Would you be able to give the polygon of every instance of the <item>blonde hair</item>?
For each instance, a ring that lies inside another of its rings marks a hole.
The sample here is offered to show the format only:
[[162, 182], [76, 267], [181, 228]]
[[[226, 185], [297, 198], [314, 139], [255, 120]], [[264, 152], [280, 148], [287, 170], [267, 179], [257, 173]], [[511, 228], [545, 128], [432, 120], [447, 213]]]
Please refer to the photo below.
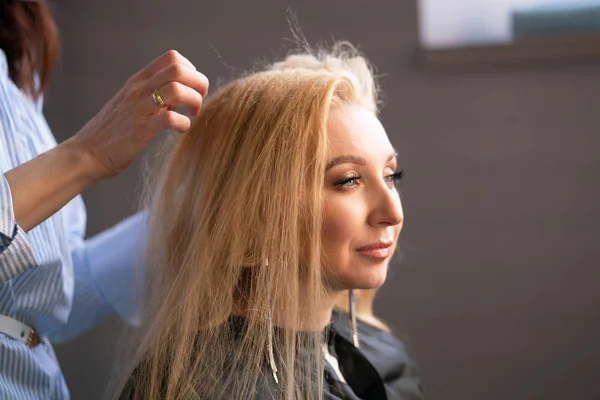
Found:
[[[321, 208], [327, 150], [326, 125], [331, 108], [357, 102], [377, 112], [377, 90], [370, 67], [351, 45], [343, 43], [335, 46], [333, 51], [292, 55], [262, 71], [234, 80], [209, 97], [189, 131], [180, 137], [166, 160], [152, 198], [149, 228], [145, 326], [137, 348], [134, 364], [138, 368], [128, 385], [138, 399], [247, 399], [253, 397], [266, 353], [268, 333], [273, 328], [269, 322], [269, 309], [279, 325], [286, 327], [284, 340], [275, 342], [280, 388], [285, 399], [309, 399], [322, 397], [321, 333], [300, 336], [295, 328], [305, 316], [299, 310], [311, 310], [324, 296], [321, 274]], [[234, 314], [243, 315], [247, 324], [244, 335], [236, 340], [227, 320]], [[299, 364], [295, 357], [299, 348], [313, 355]]]

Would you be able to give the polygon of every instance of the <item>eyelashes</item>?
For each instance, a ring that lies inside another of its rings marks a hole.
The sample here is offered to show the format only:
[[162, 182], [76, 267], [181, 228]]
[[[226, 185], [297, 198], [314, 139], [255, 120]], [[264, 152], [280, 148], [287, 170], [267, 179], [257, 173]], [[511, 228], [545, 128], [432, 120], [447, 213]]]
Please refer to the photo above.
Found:
[[395, 184], [399, 183], [400, 181], [404, 176], [404, 170], [399, 170], [390, 175], [389, 174], [386, 178], [387, 180], [392, 182]]
[[[355, 174], [347, 176], [340, 180], [336, 182], [333, 186], [343, 188], [353, 188], [357, 186], [362, 176]], [[399, 170], [383, 178], [387, 183], [398, 184], [404, 175], [404, 170]]]
[[336, 187], [354, 187], [362, 177], [363, 176], [355, 175], [349, 175], [351, 176], [347, 176], [341, 180], [336, 182], [334, 185]]

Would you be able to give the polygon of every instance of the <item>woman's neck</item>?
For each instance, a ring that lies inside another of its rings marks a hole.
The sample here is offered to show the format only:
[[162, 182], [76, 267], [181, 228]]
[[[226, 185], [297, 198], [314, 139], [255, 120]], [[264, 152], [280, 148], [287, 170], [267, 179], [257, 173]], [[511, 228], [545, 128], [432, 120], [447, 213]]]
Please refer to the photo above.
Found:
[[[375, 316], [373, 312], [373, 306], [375, 294], [375, 290], [361, 290], [355, 289], [355, 310], [357, 318], [377, 328], [386, 332], [391, 332], [390, 328]], [[340, 296], [335, 305], [335, 308], [349, 314], [349, 302], [347, 292], [344, 292], [344, 295]]]
[[[305, 305], [301, 305], [299, 322], [296, 325], [291, 327], [297, 330], [311, 332], [322, 331], [330, 324], [332, 312], [337, 300], [344, 293], [340, 291], [330, 292], [323, 296], [310, 306]], [[279, 322], [283, 322], [283, 326], [285, 329], [285, 322], [274, 318], [274, 322], [277, 326]]]
[[[355, 297], [355, 310], [357, 315], [364, 316], [373, 316], [373, 312], [374, 292], [370, 290], [364, 290], [354, 289]], [[346, 290], [338, 299], [334, 307], [347, 313], [349, 312], [349, 306], [348, 293]]]
[[[300, 307], [297, 320], [295, 320], [288, 315], [283, 308], [279, 308], [273, 305], [272, 314], [272, 322], [274, 326], [286, 329], [293, 329], [298, 331], [315, 332], [321, 332], [329, 325], [333, 309], [339, 297], [343, 295], [344, 291], [337, 291], [335, 292], [330, 292], [312, 304], [308, 304], [300, 302]], [[236, 309], [232, 312], [234, 315], [247, 316], [247, 305]]]

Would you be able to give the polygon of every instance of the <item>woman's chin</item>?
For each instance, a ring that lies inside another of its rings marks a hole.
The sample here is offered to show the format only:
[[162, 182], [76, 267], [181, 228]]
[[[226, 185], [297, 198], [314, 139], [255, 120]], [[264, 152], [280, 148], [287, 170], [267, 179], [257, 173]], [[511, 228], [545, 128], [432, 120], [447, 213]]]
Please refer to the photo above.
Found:
[[367, 282], [365, 282], [359, 286], [358, 286], [354, 289], [361, 289], [365, 290], [372, 289], [376, 289], [382, 286], [385, 282], [385, 278], [378, 280], [371, 280]]
[[348, 289], [376, 289], [384, 284], [387, 276], [387, 269], [386, 269], [378, 273], [371, 273], [364, 275], [366, 276], [357, 277], [350, 282]]
[[374, 289], [378, 288], [384, 284], [387, 277], [387, 265], [381, 265], [381, 267], [373, 268], [358, 268], [341, 275], [334, 276], [323, 281], [327, 290], [338, 291], [353, 289]]

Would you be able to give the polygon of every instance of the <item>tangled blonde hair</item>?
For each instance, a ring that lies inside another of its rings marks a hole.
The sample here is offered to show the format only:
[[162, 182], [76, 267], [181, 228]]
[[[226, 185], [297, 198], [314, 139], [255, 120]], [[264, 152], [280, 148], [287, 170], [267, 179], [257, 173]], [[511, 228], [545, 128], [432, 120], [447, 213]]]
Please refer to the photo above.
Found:
[[[138, 367], [127, 385], [136, 399], [252, 399], [261, 373], [270, 329], [270, 310], [277, 325], [286, 327], [284, 340], [274, 343], [282, 398], [288, 399], [317, 399], [323, 397], [321, 334], [298, 335], [299, 327], [311, 318], [310, 310], [326, 296], [321, 277], [321, 212], [327, 149], [326, 126], [331, 108], [357, 102], [377, 113], [377, 90], [372, 71], [365, 59], [349, 44], [340, 43], [331, 51], [291, 55], [262, 71], [249, 74], [226, 85], [207, 98], [201, 112], [188, 132], [182, 135], [167, 158], [150, 204], [146, 302], [144, 334], [139, 340], [134, 363]], [[228, 320], [233, 315], [243, 315], [247, 324], [243, 337], [235, 339]], [[295, 353], [301, 349], [311, 356], [299, 363]]]

